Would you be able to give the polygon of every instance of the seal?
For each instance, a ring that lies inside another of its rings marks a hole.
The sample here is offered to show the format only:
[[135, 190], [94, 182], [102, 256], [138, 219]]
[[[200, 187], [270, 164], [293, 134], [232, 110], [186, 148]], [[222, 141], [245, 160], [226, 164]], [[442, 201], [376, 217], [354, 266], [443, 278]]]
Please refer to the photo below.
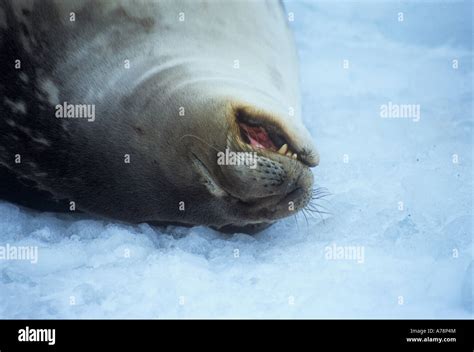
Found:
[[310, 168], [318, 164], [320, 158], [302, 121], [296, 49], [283, 7], [278, 1], [238, 1], [164, 0], [160, 1], [0, 0], [0, 160], [2, 177], [9, 182], [2, 198], [45, 210], [51, 199], [55, 205], [54, 210], [71, 210], [71, 204], [80, 211], [128, 222], [151, 222], [209, 226], [223, 230], [251, 232], [297, 212], [307, 206], [312, 196], [313, 176]]

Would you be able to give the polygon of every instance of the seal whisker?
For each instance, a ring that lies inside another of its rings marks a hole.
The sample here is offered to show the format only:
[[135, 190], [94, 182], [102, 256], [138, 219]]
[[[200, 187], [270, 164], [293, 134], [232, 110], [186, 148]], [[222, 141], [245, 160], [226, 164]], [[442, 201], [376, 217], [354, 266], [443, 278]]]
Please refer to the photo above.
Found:
[[299, 232], [299, 227], [297, 214], [294, 214], [293, 217], [295, 221], [298, 232]]
[[332, 194], [326, 188], [322, 187], [317, 187], [312, 190], [312, 194], [311, 199], [307, 206], [303, 209], [306, 211], [313, 215], [313, 214], [317, 214], [323, 221], [322, 214], [326, 215], [330, 215], [332, 214], [327, 208], [316, 201], [321, 200], [328, 202], [330, 202], [329, 200], [324, 198]]
[[218, 152], [224, 152], [211, 145], [201, 138], [195, 135], [190, 134], [186, 134], [186, 135], [181, 136], [180, 141], [184, 138], [187, 137], [191, 137], [195, 138], [205, 144], [209, 147], [213, 149]]
[[[324, 210], [322, 210], [315, 208], [308, 208], [310, 207], [304, 209], [307, 210], [307, 211], [316, 213], [320, 214], [331, 215], [332, 213], [328, 211]], [[319, 204], [318, 206], [322, 208]]]
[[308, 230], [309, 224], [308, 219], [306, 215], [305, 209], [303, 209], [302, 213], [305, 219], [307, 228]]

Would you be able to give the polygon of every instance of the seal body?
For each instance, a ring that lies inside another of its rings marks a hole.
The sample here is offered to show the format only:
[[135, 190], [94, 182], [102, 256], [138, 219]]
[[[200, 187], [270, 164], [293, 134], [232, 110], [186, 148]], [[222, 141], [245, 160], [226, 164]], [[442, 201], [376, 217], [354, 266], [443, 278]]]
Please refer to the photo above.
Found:
[[[81, 211], [130, 222], [158, 221], [219, 227], [252, 226], [270, 223], [304, 208], [311, 198], [312, 174], [309, 168], [318, 164], [319, 157], [301, 120], [296, 49], [281, 4], [275, 1], [167, 1], [0, 0], [0, 163], [6, 173], [31, 189], [35, 189], [68, 206], [72, 201]], [[253, 157], [252, 165], [235, 162], [243, 152]], [[233, 160], [222, 162], [222, 153], [237, 155]]]

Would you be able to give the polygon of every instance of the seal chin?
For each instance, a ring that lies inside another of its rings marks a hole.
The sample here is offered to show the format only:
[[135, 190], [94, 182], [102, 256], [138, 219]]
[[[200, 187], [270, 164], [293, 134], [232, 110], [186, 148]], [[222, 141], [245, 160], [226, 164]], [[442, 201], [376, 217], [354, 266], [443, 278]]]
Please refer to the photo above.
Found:
[[267, 224], [279, 219], [293, 215], [308, 205], [312, 195], [313, 177], [310, 167], [315, 164], [311, 158], [313, 154], [311, 150], [298, 147], [298, 142], [290, 138], [284, 127], [265, 115], [250, 115], [241, 110], [237, 110], [234, 121], [230, 121], [226, 143], [216, 155], [201, 157], [193, 153], [194, 165], [208, 190], [222, 205], [226, 210], [226, 226], [244, 226], [252, 224]]

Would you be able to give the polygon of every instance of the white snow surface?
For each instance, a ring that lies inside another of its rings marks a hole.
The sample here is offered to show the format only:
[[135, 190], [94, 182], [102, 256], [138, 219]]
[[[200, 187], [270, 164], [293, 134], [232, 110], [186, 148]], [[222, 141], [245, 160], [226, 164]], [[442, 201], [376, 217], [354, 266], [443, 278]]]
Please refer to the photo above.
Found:
[[[285, 8], [294, 14], [293, 27], [300, 56], [304, 119], [321, 154], [321, 163], [314, 171], [316, 183], [333, 194], [318, 202], [331, 214], [305, 218], [301, 215], [281, 221], [258, 235], [223, 235], [209, 228], [153, 227], [147, 224], [133, 225], [96, 219], [85, 215], [63, 215], [36, 212], [0, 201], [0, 246], [38, 246], [38, 262], [0, 260], [0, 318], [429, 318], [472, 318], [473, 235], [472, 142], [472, 5], [467, 2], [433, 2], [409, 3], [288, 1]], [[380, 118], [380, 106], [387, 103], [420, 105], [420, 120]], [[329, 260], [328, 248], [354, 246], [364, 252], [363, 263], [349, 259]], [[404, 22], [398, 22], [399, 11], [404, 13]], [[458, 60], [459, 68], [453, 69], [453, 60]]]

